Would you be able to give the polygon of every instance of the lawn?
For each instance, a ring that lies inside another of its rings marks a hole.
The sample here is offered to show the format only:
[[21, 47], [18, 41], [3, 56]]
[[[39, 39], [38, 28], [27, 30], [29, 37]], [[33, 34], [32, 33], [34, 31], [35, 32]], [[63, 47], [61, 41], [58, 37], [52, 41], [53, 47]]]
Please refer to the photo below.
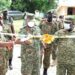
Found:
[[13, 25], [14, 23], [14, 28], [16, 33], [18, 33], [23, 24], [23, 20], [14, 20]]

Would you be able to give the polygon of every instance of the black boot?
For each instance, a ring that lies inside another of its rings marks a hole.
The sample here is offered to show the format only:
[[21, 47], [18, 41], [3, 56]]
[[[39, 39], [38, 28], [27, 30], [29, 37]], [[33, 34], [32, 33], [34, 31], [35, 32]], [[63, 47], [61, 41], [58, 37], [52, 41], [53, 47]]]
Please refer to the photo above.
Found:
[[9, 69], [12, 70], [12, 58], [9, 58]]
[[47, 68], [44, 68], [43, 75], [47, 75]]

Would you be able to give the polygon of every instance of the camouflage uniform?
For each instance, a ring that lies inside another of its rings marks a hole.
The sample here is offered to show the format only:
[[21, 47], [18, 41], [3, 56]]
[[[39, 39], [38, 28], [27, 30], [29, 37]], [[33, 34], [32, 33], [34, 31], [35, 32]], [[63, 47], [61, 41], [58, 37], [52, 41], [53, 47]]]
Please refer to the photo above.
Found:
[[[47, 44], [45, 49], [44, 49], [44, 59], [43, 59], [44, 68], [48, 68], [50, 64], [50, 55], [51, 55], [51, 53], [54, 53], [53, 55], [53, 57], [52, 56], [53, 60], [55, 60], [56, 56], [55, 56], [54, 50], [53, 50], [53, 44]], [[42, 32], [42, 34], [54, 34], [55, 31], [57, 30], [55, 29], [56, 27], [54, 25], [52, 25], [52, 22], [50, 22], [49, 24], [43, 24], [43, 25], [41, 25], [41, 32]], [[55, 28], [54, 27], [55, 27]]]
[[[30, 39], [32, 40], [32, 44], [26, 45], [28, 44], [22, 44], [22, 48], [21, 55], [22, 66], [21, 71], [23, 75], [40, 75], [40, 41], [37, 39]], [[31, 27], [29, 31], [27, 30], [27, 26], [23, 27], [20, 31], [21, 34], [29, 35], [28, 34], [36, 35], [40, 34], [40, 30], [38, 26]]]
[[63, 16], [61, 19], [60, 16], [58, 20], [58, 17], [55, 16], [55, 18], [53, 18], [52, 23], [54, 25], [54, 29], [57, 30], [55, 32], [61, 29], [63, 29], [64, 20]]
[[[0, 47], [0, 75], [5, 75], [5, 74], [7, 70], [7, 57], [6, 59], [7, 55], [7, 49], [3, 47]], [[0, 35], [0, 40], [6, 41], [5, 40], [5, 39], [3, 35]]]
[[[58, 49], [57, 52], [57, 75], [66, 75], [66, 71], [67, 73], [67, 75], [75, 75], [75, 38], [59, 38], [58, 40], [57, 38], [56, 44]], [[67, 30], [61, 29], [63, 30], [58, 30], [60, 31], [56, 32], [56, 35], [60, 36], [59, 35], [61, 36], [62, 34], [63, 36], [66, 35], [75, 35], [75, 31], [72, 31], [68, 32]]]
[[[39, 29], [41, 24], [41, 19], [40, 16], [36, 17], [33, 20], [34, 21], [36, 26], [38, 26]], [[42, 42], [40, 42], [40, 68], [42, 64], [42, 52], [43, 52], [43, 49], [42, 49]], [[40, 31], [40, 34], [41, 34], [41, 31]], [[41, 30], [41, 29], [40, 29]]]
[[[14, 32], [13, 22], [13, 18], [12, 17], [7, 15], [7, 10], [3, 11], [3, 18], [4, 28], [4, 32], [7, 33], [14, 33], [15, 31]], [[12, 59], [12, 53], [13, 49], [11, 47], [11, 50], [8, 50], [8, 56], [9, 54], [7, 62], [8, 60], [9, 62], [9, 67], [11, 70], [12, 63], [11, 65]], [[6, 41], [12, 40], [12, 37], [14, 36], [9, 36], [7, 35], [5, 36], [7, 40]]]
[[[12, 51], [14, 50], [10, 49], [12, 50], [6, 50], [8, 51], [7, 54], [7, 61], [9, 65], [10, 68], [11, 64], [10, 60], [12, 60]], [[7, 22], [4, 26], [3, 32], [6, 33], [12, 33], [12, 31], [9, 25], [8, 24]], [[12, 40], [12, 37], [14, 36], [11, 36], [5, 35], [6, 41]]]

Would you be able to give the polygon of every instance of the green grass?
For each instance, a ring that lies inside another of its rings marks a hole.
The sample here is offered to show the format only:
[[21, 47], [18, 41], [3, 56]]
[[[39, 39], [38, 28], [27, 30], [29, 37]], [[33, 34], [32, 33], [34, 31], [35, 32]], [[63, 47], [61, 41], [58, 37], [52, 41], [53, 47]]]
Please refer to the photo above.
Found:
[[18, 33], [20, 29], [23, 24], [23, 20], [14, 20], [13, 25], [14, 23], [14, 28], [16, 33]]

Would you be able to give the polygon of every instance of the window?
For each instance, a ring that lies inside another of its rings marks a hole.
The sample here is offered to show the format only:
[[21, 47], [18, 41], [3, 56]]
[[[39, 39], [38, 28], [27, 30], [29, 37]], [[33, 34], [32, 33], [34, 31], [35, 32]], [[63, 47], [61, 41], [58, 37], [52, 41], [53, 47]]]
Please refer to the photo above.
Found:
[[68, 16], [69, 15], [73, 15], [73, 8], [71, 8], [69, 7], [67, 11]]

